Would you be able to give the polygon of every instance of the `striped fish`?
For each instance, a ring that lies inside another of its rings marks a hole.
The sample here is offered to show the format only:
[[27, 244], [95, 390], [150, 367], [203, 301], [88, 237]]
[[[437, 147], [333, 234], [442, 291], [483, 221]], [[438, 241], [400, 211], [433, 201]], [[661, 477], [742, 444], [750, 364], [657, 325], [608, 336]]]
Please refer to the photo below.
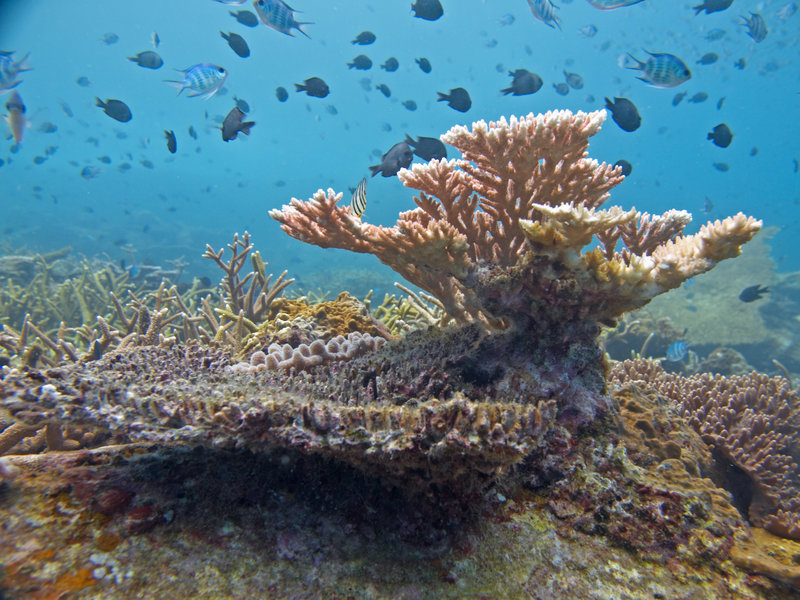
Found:
[[768, 31], [765, 21], [759, 13], [750, 12], [750, 18], [741, 15], [742, 23], [740, 23], [748, 28], [747, 34], [757, 43], [761, 42], [767, 37]]
[[596, 8], [603, 10], [610, 10], [622, 7], [630, 6], [641, 2], [644, 0], [588, 0], [589, 3]]
[[551, 0], [527, 0], [529, 6], [533, 14], [536, 18], [552, 28], [557, 27], [561, 29], [560, 21], [555, 12], [557, 8]]
[[666, 360], [670, 362], [679, 362], [684, 359], [688, 352], [688, 347], [685, 341], [679, 339], [678, 341], [672, 342], [668, 348], [666, 354]]
[[350, 209], [356, 216], [360, 218], [366, 209], [367, 203], [367, 182], [366, 178], [362, 178], [352, 196], [350, 204]]
[[269, 27], [287, 35], [292, 36], [291, 30], [296, 29], [305, 36], [311, 38], [299, 26], [313, 23], [309, 22], [299, 22], [294, 19], [294, 10], [281, 0], [255, 0], [253, 4], [256, 12], [263, 23]]
[[643, 62], [628, 54], [621, 65], [630, 69], [639, 70], [641, 75], [636, 78], [658, 88], [669, 88], [677, 86], [691, 78], [691, 72], [684, 62], [676, 56], [668, 53], [655, 53], [647, 52], [649, 58]]
[[0, 51], [0, 95], [15, 87], [21, 83], [22, 79], [17, 79], [17, 75], [22, 72], [31, 70], [31, 68], [27, 63], [29, 53], [24, 56], [21, 60], [17, 61], [13, 59], [14, 52]]
[[200, 63], [181, 71], [184, 76], [183, 81], [169, 80], [164, 81], [179, 88], [178, 94], [180, 95], [184, 89], [190, 89], [189, 97], [195, 97], [199, 96], [208, 99], [221, 89], [227, 77], [227, 71], [223, 68], [216, 65], [205, 63]]

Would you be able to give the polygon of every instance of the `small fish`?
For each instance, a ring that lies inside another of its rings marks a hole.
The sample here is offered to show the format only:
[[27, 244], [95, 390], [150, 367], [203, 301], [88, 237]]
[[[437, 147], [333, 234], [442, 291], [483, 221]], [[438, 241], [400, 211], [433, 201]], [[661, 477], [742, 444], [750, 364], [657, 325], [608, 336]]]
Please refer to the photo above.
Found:
[[740, 57], [734, 64], [734, 67], [740, 70], [743, 70], [746, 66], [746, 60], [744, 57]]
[[143, 51], [132, 57], [128, 57], [128, 60], [134, 62], [142, 67], [155, 70], [160, 68], [163, 64], [163, 60], [158, 53], [151, 51]]
[[105, 155], [98, 157], [98, 161], [104, 164], [111, 164], [112, 160], [109, 156]]
[[603, 10], [611, 10], [623, 7], [631, 6], [641, 2], [644, 0], [588, 0], [589, 3], [596, 8]]
[[696, 15], [705, 10], [706, 14], [722, 11], [730, 7], [733, 0], [704, 0], [702, 4], [693, 7]]
[[28, 53], [19, 61], [14, 61], [13, 56], [14, 52], [0, 52], [0, 93], [3, 93], [19, 85], [23, 81], [17, 78], [19, 73], [31, 70], [31, 67], [27, 65]]
[[351, 42], [352, 44], [365, 45], [369, 45], [375, 42], [376, 38], [375, 34], [370, 31], [363, 31], [357, 35], [355, 39]]
[[424, 57], [416, 59], [415, 60], [421, 70], [425, 73], [430, 73], [432, 69], [430, 61], [427, 58]]
[[758, 147], [753, 146], [748, 154], [752, 157], [757, 155], [759, 151], [758, 148]]
[[151, 42], [154, 48], [158, 48], [160, 44], [160, 38], [158, 34], [154, 31], [151, 35]]
[[757, 43], [761, 42], [768, 36], [768, 29], [765, 21], [759, 13], [755, 13], [751, 11], [749, 18], [745, 16], [741, 16], [742, 22], [740, 23], [748, 28], [747, 34]]
[[350, 209], [353, 214], [360, 218], [363, 214], [367, 205], [367, 182], [366, 178], [362, 178], [352, 195], [350, 203]]
[[280, 86], [278, 87], [277, 87], [275, 91], [276, 97], [279, 101], [280, 102], [285, 102], [288, 98], [288, 92], [284, 87]]
[[605, 106], [612, 114], [612, 118], [617, 125], [626, 132], [632, 132], [638, 129], [641, 124], [641, 117], [636, 106], [633, 102], [626, 98], [615, 97], [613, 103], [607, 96], [605, 99]]
[[237, 106], [242, 112], [246, 114], [250, 112], [250, 106], [245, 100], [238, 98], [234, 96], [233, 99]]
[[714, 209], [714, 205], [710, 198], [706, 195], [704, 202], [702, 210], [703, 213], [707, 215], [711, 213]]
[[380, 172], [383, 177], [390, 177], [396, 175], [399, 170], [408, 167], [413, 159], [413, 152], [407, 143], [404, 141], [398, 143], [391, 147], [389, 151], [382, 155], [380, 164], [369, 167], [373, 177]]
[[213, 0], [219, 3], [231, 6], [236, 6], [241, 5], [247, 0]]
[[385, 61], [380, 67], [388, 72], [393, 72], [398, 70], [399, 64], [396, 58], [391, 57]]
[[779, 20], [784, 21], [788, 20], [791, 17], [797, 12], [798, 6], [796, 2], [789, 2], [780, 9], [776, 14]]
[[366, 70], [371, 69], [373, 64], [370, 58], [362, 54], [357, 56], [349, 63], [347, 63], [349, 69]]
[[549, 27], [561, 29], [560, 21], [555, 12], [557, 8], [551, 0], [526, 0], [535, 18], [541, 21]]
[[199, 63], [179, 72], [183, 73], [184, 78], [180, 81], [172, 80], [164, 80], [175, 87], [179, 88], [178, 95], [182, 93], [184, 89], [190, 89], [192, 93], [187, 94], [190, 97], [202, 97], [207, 100], [219, 91], [222, 87], [227, 77], [228, 73], [223, 67], [207, 63]]
[[19, 144], [22, 141], [25, 129], [30, 124], [25, 116], [26, 108], [17, 90], [14, 90], [5, 105], [8, 114], [3, 117], [10, 129], [15, 144]]
[[415, 140], [406, 134], [405, 142], [413, 149], [414, 154], [425, 160], [429, 161], [435, 159], [442, 159], [447, 158], [447, 151], [445, 145], [437, 138], [420, 136]]
[[110, 117], [120, 122], [128, 122], [132, 119], [132, 114], [128, 106], [122, 101], [114, 99], [108, 99], [104, 102], [96, 97], [96, 106], [102, 108], [105, 113]]
[[715, 145], [722, 148], [726, 148], [732, 143], [733, 135], [728, 125], [724, 123], [715, 126], [712, 131], [707, 134], [707, 139], [712, 141]]
[[715, 28], [707, 32], [705, 39], [708, 41], [716, 41], [725, 37], [726, 33], [725, 29]]
[[238, 107], [234, 107], [225, 118], [222, 125], [222, 139], [226, 142], [237, 138], [239, 132], [249, 136], [251, 127], [255, 125], [255, 121], [241, 121], [246, 115]]
[[246, 10], [241, 10], [236, 12], [230, 11], [229, 10], [229, 14], [235, 18], [240, 24], [253, 28], [258, 26], [258, 18], [253, 12]]
[[707, 65], [713, 64], [717, 62], [718, 58], [718, 54], [714, 52], [708, 52], [703, 55], [700, 59], [696, 61], [696, 64]]
[[568, 94], [570, 89], [569, 85], [565, 82], [553, 83], [553, 87], [556, 93], [560, 95], [564, 96]]
[[195, 140], [199, 139], [198, 138], [196, 131], [193, 126], [189, 126], [188, 131], [189, 135]]
[[275, 30], [293, 37], [294, 35], [290, 30], [295, 29], [310, 39], [309, 35], [301, 29], [301, 25], [314, 24], [310, 22], [299, 22], [294, 19], [294, 10], [281, 0], [255, 0], [253, 4], [256, 11], [262, 23]]
[[87, 166], [82, 169], [80, 173], [81, 177], [87, 180], [92, 179], [98, 176], [101, 172], [99, 168], [90, 166]]
[[105, 45], [113, 45], [119, 41], [119, 36], [113, 32], [109, 32], [104, 34], [101, 40]]
[[592, 24], [589, 24], [579, 29], [579, 33], [585, 38], [592, 38], [597, 34], [598, 30], [596, 26]]
[[376, 86], [376, 89], [380, 91], [386, 98], [391, 97], [391, 91], [388, 85], [382, 83]]
[[565, 70], [563, 71], [567, 84], [573, 89], [582, 89], [584, 85], [583, 78], [579, 74], [575, 73], [568, 72]]
[[513, 78], [510, 86], [501, 90], [504, 95], [511, 94], [515, 96], [534, 94], [541, 89], [543, 82], [540, 76], [525, 69], [518, 69], [507, 73]]
[[712, 163], [712, 165], [715, 169], [721, 172], [726, 172], [730, 170], [730, 168], [728, 164], [723, 162], [716, 162]]
[[625, 59], [623, 67], [640, 71], [641, 75], [636, 78], [657, 88], [667, 88], [677, 86], [691, 78], [691, 72], [682, 60], [676, 56], [668, 53], [653, 53], [646, 51], [649, 57], [646, 61], [640, 61], [628, 53], [627, 57], [634, 62], [632, 63]]
[[726, 97], [724, 96], [718, 100], [718, 101], [716, 105], [717, 110], [720, 110], [722, 107], [725, 101]]
[[705, 92], [698, 92], [686, 101], [692, 103], [700, 103], [705, 102], [708, 98], [708, 94]]
[[44, 151], [44, 152], [46, 156], [50, 156], [54, 154], [57, 150], [59, 146], [47, 146]]
[[614, 165], [615, 167], [620, 166], [622, 175], [626, 177], [632, 173], [632, 164], [628, 161], [623, 159], [619, 159]]
[[513, 14], [508, 13], [504, 15], [498, 20], [498, 24], [503, 27], [512, 25], [515, 21], [515, 18]]
[[63, 100], [59, 99], [58, 102], [62, 110], [66, 116], [72, 118], [74, 115], [72, 110], [68, 104]]
[[296, 92], [305, 91], [307, 95], [314, 97], [323, 98], [329, 94], [329, 87], [325, 81], [318, 77], [312, 77], [307, 79], [301, 84], [295, 84]]
[[44, 122], [39, 125], [38, 131], [44, 133], [53, 133], [59, 129], [54, 123], [47, 121]]
[[443, 14], [443, 8], [439, 0], [416, 0], [411, 7], [415, 17], [430, 21], [434, 21], [440, 18]]
[[33, 159], [32, 159], [34, 164], [39, 165], [43, 163], [47, 160], [46, 157], [36, 155]]
[[742, 302], [748, 303], [757, 300], [761, 299], [763, 295], [769, 291], [769, 287], [763, 287], [759, 285], [754, 285], [746, 288], [740, 293], [739, 298]]
[[676, 93], [672, 100], [672, 104], [673, 106], [677, 106], [683, 99], [687, 94], [687, 91]]
[[401, 103], [407, 110], [412, 111], [418, 110], [417, 109], [417, 103], [413, 100], [406, 100]]
[[666, 360], [670, 362], [679, 362], [683, 360], [687, 354], [689, 348], [684, 340], [679, 340], [671, 343], [669, 346], [666, 353]]
[[84, 76], [81, 76], [76, 79], [76, 84], [80, 86], [81, 87], [88, 87], [92, 84], [88, 77]]
[[165, 130], [164, 133], [166, 140], [167, 149], [171, 154], [175, 154], [177, 150], [177, 143], [175, 135], [172, 130]]
[[438, 96], [437, 101], [446, 101], [451, 108], [460, 112], [467, 112], [471, 107], [472, 103], [471, 98], [467, 90], [461, 87], [450, 89], [450, 92], [446, 94], [441, 92], [437, 92]]
[[125, 172], [131, 169], [131, 165], [129, 163], [125, 162], [120, 164], [117, 167], [120, 172]]
[[326, 111], [331, 115], [335, 115], [334, 116], [338, 114], [338, 109], [333, 104], [329, 104], [325, 106]]
[[145, 167], [145, 168], [152, 169], [154, 168], [154, 164], [150, 160], [146, 159], [142, 159], [139, 161], [141, 165]]
[[221, 37], [226, 40], [229, 46], [239, 57], [246, 58], [250, 56], [250, 50], [244, 38], [238, 34], [231, 32], [227, 34], [221, 31], [220, 32]]

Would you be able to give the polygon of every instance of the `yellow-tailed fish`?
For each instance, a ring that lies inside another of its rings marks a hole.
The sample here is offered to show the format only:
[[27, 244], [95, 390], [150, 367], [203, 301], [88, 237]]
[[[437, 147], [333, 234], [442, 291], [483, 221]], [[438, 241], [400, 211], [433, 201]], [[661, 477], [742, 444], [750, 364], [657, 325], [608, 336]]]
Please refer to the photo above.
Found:
[[360, 218], [366, 209], [367, 203], [367, 182], [366, 178], [362, 178], [354, 192], [351, 199], [350, 206], [351, 211], [358, 217]]
[[10, 129], [15, 142], [17, 144], [21, 142], [23, 138], [23, 134], [28, 122], [25, 116], [26, 108], [18, 92], [14, 89], [5, 106], [8, 112], [4, 117]]

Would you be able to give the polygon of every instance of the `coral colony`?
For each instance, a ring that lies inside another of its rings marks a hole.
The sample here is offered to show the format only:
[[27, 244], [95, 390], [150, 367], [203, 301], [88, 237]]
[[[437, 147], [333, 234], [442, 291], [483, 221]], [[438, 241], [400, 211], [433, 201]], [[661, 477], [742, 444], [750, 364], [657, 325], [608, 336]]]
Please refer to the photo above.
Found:
[[[224, 271], [220, 300], [195, 285], [183, 292], [165, 283], [145, 294], [109, 284], [112, 309], [93, 308], [96, 325], [73, 329], [57, 323], [38, 328], [27, 314], [19, 331], [7, 326], [0, 334], [0, 345], [7, 353], [0, 383], [0, 458], [0, 479], [14, 477], [16, 454], [142, 442], [166, 448], [184, 445], [269, 451], [277, 449], [332, 459], [399, 487], [413, 498], [470, 502], [489, 485], [504, 479], [541, 495], [552, 515], [575, 531], [604, 536], [613, 544], [640, 551], [649, 559], [731, 560], [746, 571], [766, 574], [783, 585], [798, 586], [800, 575], [741, 551], [745, 519], [782, 537], [800, 539], [800, 507], [797, 497], [800, 401], [786, 380], [756, 375], [679, 377], [646, 360], [626, 361], [611, 369], [597, 340], [602, 326], [613, 326], [623, 315], [732, 256], [761, 229], [761, 222], [741, 214], [702, 226], [695, 235], [682, 235], [690, 215], [674, 209], [659, 216], [604, 205], [622, 170], [587, 157], [588, 139], [599, 131], [607, 113], [557, 111], [453, 128], [440, 138], [460, 151], [462, 159], [430, 161], [399, 172], [401, 183], [418, 191], [415, 209], [401, 213], [393, 228], [365, 223], [330, 189], [269, 212], [287, 234], [308, 243], [372, 254], [422, 291], [399, 302], [387, 300], [375, 310], [344, 293], [329, 302], [285, 297], [286, 273], [273, 280], [247, 234], [233, 237], [229, 260], [209, 246], [205, 255]], [[729, 501], [720, 490], [735, 486], [725, 469], [735, 467], [750, 493]], [[132, 299], [123, 307], [124, 290]]]

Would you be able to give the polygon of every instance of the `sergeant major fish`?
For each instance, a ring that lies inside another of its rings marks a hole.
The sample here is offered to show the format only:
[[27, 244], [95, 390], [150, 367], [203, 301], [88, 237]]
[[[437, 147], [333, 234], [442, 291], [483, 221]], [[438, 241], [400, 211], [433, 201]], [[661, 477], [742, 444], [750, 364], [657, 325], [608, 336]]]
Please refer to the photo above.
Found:
[[550, 27], [561, 29], [560, 21], [555, 12], [557, 8], [551, 0], [526, 0], [535, 18], [541, 21]]
[[281, 0], [255, 0], [253, 4], [257, 14], [263, 23], [269, 27], [286, 35], [293, 36], [292, 29], [296, 29], [301, 33], [310, 39], [310, 36], [301, 29], [300, 25], [313, 24], [310, 22], [299, 22], [294, 19], [294, 10]]
[[17, 61], [13, 59], [14, 52], [0, 52], [0, 94], [4, 93], [20, 84], [22, 80], [16, 78], [19, 73], [31, 70], [31, 67], [26, 64], [29, 54], [28, 52], [21, 60]]
[[684, 62], [676, 56], [668, 53], [653, 53], [646, 51], [649, 57], [646, 61], [640, 61], [629, 54], [623, 60], [623, 67], [640, 71], [641, 75], [637, 76], [638, 79], [658, 88], [668, 88], [677, 86], [691, 78], [691, 72]]
[[178, 95], [182, 93], [184, 89], [189, 89], [193, 92], [188, 94], [189, 97], [195, 97], [199, 96], [208, 99], [218, 92], [224, 83], [228, 73], [223, 67], [207, 63], [201, 63], [192, 66], [184, 70], [178, 70], [184, 74], [183, 81], [169, 80], [164, 81], [179, 88]]
[[745, 16], [740, 17], [742, 20], [741, 24], [747, 27], [747, 34], [757, 43], [759, 43], [767, 37], [768, 31], [766, 24], [762, 16], [758, 13], [750, 12], [750, 16], [749, 18]]

